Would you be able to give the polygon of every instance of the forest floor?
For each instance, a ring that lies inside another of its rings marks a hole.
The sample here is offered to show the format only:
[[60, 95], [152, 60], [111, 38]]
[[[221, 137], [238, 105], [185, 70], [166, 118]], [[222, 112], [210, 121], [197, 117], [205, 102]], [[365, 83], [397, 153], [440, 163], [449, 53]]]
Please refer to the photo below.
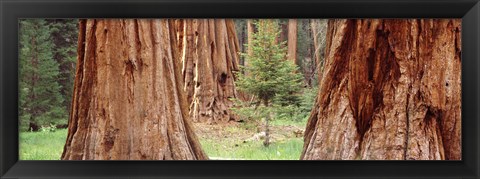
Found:
[[[263, 138], [261, 134], [264, 130], [262, 125], [254, 122], [244, 123], [232, 123], [212, 125], [197, 123], [194, 124], [196, 134], [200, 141], [204, 150], [212, 160], [298, 160], [303, 147], [303, 129], [305, 128], [306, 120], [302, 121], [297, 121], [275, 120], [271, 122], [270, 130], [271, 144], [267, 147], [263, 147]], [[67, 134], [67, 129], [57, 129], [53, 131], [25, 132], [20, 132], [19, 141], [19, 156], [20, 160], [59, 160], [63, 149]]]
[[270, 140], [271, 144], [267, 147], [263, 146], [264, 136], [264, 129], [263, 125], [256, 123], [230, 123], [214, 125], [210, 125], [198, 123], [194, 124], [197, 136], [202, 144], [202, 147], [209, 157], [213, 160], [298, 160], [300, 156], [303, 146], [303, 130], [305, 127], [306, 121], [294, 121], [278, 120], [271, 122], [270, 131]]

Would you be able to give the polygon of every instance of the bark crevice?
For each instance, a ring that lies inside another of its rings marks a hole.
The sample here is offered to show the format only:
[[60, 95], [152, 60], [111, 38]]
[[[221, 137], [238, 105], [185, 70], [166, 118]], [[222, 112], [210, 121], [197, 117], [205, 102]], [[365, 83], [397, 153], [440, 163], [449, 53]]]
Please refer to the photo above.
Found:
[[80, 33], [79, 44], [85, 43], [85, 50], [82, 45], [78, 51], [78, 65], [74, 88], [72, 104], [72, 113], [69, 120], [69, 132], [62, 156], [63, 160], [165, 160], [207, 159], [206, 155], [201, 149], [200, 144], [192, 129], [188, 115], [188, 105], [182, 88], [181, 67], [178, 55], [177, 43], [169, 28], [169, 20], [153, 20], [145, 19], [137, 20], [104, 19], [100, 20], [82, 20], [80, 27], [86, 26], [85, 39]]
[[307, 123], [303, 151], [300, 159], [333, 159], [402, 160], [461, 159], [461, 153], [461, 80], [461, 67], [459, 39], [461, 21], [457, 19], [391, 19], [387, 20], [371, 19], [357, 19], [353, 20], [329, 20], [328, 25], [323, 76], [315, 104]]

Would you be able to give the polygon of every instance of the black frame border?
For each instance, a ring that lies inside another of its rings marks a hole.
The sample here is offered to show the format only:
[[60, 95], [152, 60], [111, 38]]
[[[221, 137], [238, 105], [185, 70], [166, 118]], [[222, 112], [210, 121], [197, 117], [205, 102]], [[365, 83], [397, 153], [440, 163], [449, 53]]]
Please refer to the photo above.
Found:
[[[478, 120], [480, 115], [479, 105], [480, 99], [479, 67], [480, 53], [480, 0], [296, 0], [162, 0], [158, 1], [150, 0], [135, 1], [131, 0], [37, 0], [0, 0], [0, 144], [0, 178], [102, 178], [143, 177], [190, 178], [194, 177], [209, 178], [386, 178], [480, 178], [480, 124]], [[462, 156], [463, 161], [18, 161], [18, 62], [17, 58], [18, 46], [18, 19], [25, 18], [190, 18], [188, 17], [201, 18], [362, 18], [462, 18]]]

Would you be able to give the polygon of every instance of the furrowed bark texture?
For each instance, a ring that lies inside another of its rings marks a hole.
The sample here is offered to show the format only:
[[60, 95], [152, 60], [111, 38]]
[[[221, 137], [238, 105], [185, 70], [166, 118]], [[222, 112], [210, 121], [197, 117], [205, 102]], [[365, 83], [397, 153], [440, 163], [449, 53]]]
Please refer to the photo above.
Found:
[[[176, 20], [171, 20], [168, 22], [173, 22], [174, 24], [174, 33], [173, 33], [175, 36], [178, 48], [179, 49], [183, 49], [183, 44], [185, 32], [184, 33], [185, 27], [185, 20], [183, 19], [174, 19]], [[179, 50], [177, 51], [181, 52], [181, 50]]]
[[236, 119], [230, 109], [234, 103], [230, 99], [238, 97], [235, 87], [234, 80], [234, 72], [238, 70], [239, 55], [238, 57], [239, 47], [233, 20], [217, 19], [186, 19], [184, 29], [183, 54], [183, 71], [185, 84], [184, 88], [187, 94], [190, 105], [190, 116], [194, 122], [202, 122], [211, 124], [231, 121]]
[[121, 20], [81, 20], [78, 44], [78, 60], [67, 139], [62, 156], [62, 160], [184, 160], [207, 159], [195, 135], [188, 116], [188, 105], [182, 88], [183, 84], [181, 76], [181, 63], [178, 59], [177, 43], [171, 27], [174, 23], [167, 20]]
[[453, 19], [391, 20], [329, 20], [326, 45], [324, 76], [322, 80], [317, 98], [306, 127], [304, 149], [300, 159], [315, 160], [333, 159], [344, 160], [364, 159], [369, 160], [461, 160], [461, 20]]

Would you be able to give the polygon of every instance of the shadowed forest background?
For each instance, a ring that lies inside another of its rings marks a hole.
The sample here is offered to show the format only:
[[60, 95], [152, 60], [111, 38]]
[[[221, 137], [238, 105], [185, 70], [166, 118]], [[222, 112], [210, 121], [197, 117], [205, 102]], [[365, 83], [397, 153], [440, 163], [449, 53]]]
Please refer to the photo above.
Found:
[[460, 82], [461, 31], [460, 20], [448, 19], [363, 20], [287, 19], [254, 20], [240, 19], [115, 20], [29, 19], [20, 21], [19, 92], [20, 160], [113, 160], [117, 159], [146, 160], [193, 160], [197, 159], [230, 160], [359, 160], [461, 160], [461, 95]]

